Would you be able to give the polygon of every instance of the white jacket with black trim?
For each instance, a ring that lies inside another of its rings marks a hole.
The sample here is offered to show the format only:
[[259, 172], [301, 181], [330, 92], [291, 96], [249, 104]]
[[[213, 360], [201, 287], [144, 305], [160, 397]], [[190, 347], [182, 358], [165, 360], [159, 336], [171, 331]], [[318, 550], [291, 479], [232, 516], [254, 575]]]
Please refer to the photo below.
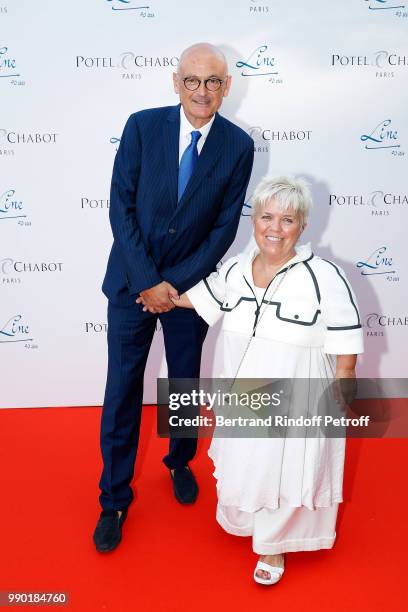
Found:
[[[332, 262], [320, 258], [312, 253], [310, 244], [296, 248], [296, 256], [286, 263], [264, 291], [262, 303], [258, 303], [252, 272], [252, 262], [259, 251], [258, 247], [229, 259], [215, 272], [189, 290], [187, 294], [198, 314], [210, 325], [214, 325], [224, 313], [223, 331], [250, 336], [254, 334], [258, 337], [301, 346], [321, 347], [327, 354], [358, 354], [363, 352], [363, 334], [355, 295], [342, 269]], [[258, 323], [259, 313], [265, 310]]]

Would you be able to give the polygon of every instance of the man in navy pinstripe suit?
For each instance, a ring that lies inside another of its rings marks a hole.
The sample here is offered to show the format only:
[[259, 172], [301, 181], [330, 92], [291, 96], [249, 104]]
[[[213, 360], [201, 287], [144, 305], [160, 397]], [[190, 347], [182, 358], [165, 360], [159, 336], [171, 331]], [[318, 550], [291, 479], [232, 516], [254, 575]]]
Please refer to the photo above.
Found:
[[[232, 85], [225, 58], [220, 49], [201, 42], [182, 52], [177, 73], [173, 75], [175, 92], [179, 94], [180, 105], [144, 110], [131, 115], [126, 124], [115, 160], [112, 179], [110, 203], [110, 219], [114, 240], [102, 289], [108, 299], [108, 372], [101, 426], [101, 448], [104, 466], [100, 482], [102, 511], [93, 537], [98, 551], [107, 551], [117, 547], [121, 538], [121, 528], [133, 497], [131, 486], [138, 442], [143, 392], [143, 375], [157, 320], [162, 324], [169, 378], [199, 378], [202, 345], [208, 326], [193, 310], [175, 309], [172, 300], [212, 272], [234, 240], [253, 163], [253, 141], [243, 130], [216, 113]], [[182, 503], [193, 503], [197, 496], [198, 486], [188, 464], [196, 452], [197, 439], [170, 439], [169, 452], [163, 461], [169, 470], [176, 498]]]

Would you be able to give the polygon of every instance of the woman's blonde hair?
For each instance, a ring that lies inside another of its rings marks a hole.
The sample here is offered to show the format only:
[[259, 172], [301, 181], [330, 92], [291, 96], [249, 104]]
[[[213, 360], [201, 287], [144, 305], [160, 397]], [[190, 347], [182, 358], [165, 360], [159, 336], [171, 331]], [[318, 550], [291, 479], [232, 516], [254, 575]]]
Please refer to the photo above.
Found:
[[302, 225], [306, 224], [312, 204], [312, 198], [308, 183], [302, 178], [296, 178], [283, 176], [275, 178], [264, 176], [256, 188], [252, 198], [252, 217], [258, 214], [272, 198], [276, 200], [280, 211], [285, 212], [292, 209], [297, 215]]

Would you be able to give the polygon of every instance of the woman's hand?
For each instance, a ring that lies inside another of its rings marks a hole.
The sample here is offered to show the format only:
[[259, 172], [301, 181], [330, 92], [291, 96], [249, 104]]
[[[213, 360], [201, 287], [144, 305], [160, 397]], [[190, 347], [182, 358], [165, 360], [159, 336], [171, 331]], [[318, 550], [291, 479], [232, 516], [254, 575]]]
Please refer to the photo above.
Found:
[[333, 386], [333, 391], [334, 399], [344, 408], [352, 403], [356, 396], [357, 390], [357, 386], [355, 368], [357, 357], [356, 355], [338, 355], [337, 360], [335, 380]]
[[171, 300], [175, 306], [186, 308], [190, 308], [193, 309], [194, 307], [190, 300], [189, 299], [186, 293], [184, 293], [177, 299], [171, 297]]

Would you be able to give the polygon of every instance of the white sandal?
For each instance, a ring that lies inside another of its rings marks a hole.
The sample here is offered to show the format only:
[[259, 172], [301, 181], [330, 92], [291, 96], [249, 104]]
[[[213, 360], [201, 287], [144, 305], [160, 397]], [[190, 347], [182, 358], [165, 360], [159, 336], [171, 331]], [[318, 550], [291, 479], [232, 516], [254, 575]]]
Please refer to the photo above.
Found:
[[[277, 583], [281, 578], [284, 572], [284, 568], [280, 567], [272, 566], [268, 564], [261, 561], [258, 561], [254, 571], [254, 575], [253, 575], [255, 582], [265, 585], [271, 585]], [[269, 579], [259, 577], [256, 573], [259, 570], [261, 570], [269, 573], [270, 577]]]

